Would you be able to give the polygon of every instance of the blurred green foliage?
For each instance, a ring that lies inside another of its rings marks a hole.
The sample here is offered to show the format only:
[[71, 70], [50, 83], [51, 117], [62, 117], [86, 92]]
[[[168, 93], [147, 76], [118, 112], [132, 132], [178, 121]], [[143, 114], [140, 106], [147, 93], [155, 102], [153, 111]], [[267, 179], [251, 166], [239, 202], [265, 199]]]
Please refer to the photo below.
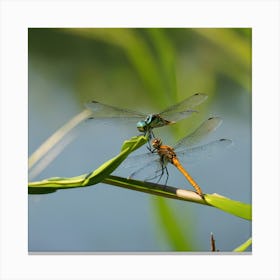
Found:
[[106, 101], [119, 105], [130, 106], [136, 98], [142, 106], [147, 101], [139, 99], [140, 95], [159, 107], [164, 107], [198, 91], [207, 93], [211, 96], [217, 94], [223, 82], [231, 83], [235, 88], [235, 93], [251, 91], [251, 29], [226, 28], [162, 29], [155, 28], [147, 29], [139, 28], [135, 29], [115, 28], [104, 29], [100, 28], [86, 29], [82, 28], [58, 29], [34, 29], [29, 29], [29, 55], [32, 63], [36, 63], [36, 56], [45, 57], [49, 62], [49, 68], [43, 70], [54, 76], [72, 83], [77, 91], [77, 96], [82, 102], [86, 99], [101, 98], [106, 94]]
[[[244, 94], [251, 95], [251, 28], [85, 28], [49, 29], [31, 28], [29, 32], [29, 58], [30, 66], [43, 73], [44, 77], [64, 83], [69, 88], [73, 89], [80, 104], [92, 99], [117, 106], [133, 109], [160, 110], [185, 98], [196, 92], [203, 92], [209, 94], [208, 102], [200, 107], [200, 116], [193, 122], [184, 122], [184, 132], [179, 125], [172, 128], [181, 135], [185, 133], [185, 129], [193, 129], [206, 115], [207, 106], [214, 102], [224, 108], [239, 119], [251, 109], [243, 106]], [[233, 99], [239, 100], [238, 111], [234, 110], [232, 105]]]

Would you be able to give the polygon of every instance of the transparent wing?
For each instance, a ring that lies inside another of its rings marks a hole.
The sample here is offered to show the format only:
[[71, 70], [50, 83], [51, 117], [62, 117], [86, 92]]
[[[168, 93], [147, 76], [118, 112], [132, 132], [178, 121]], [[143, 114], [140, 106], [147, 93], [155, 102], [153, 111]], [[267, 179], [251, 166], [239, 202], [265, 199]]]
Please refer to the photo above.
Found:
[[176, 151], [183, 149], [185, 149], [193, 146], [198, 143], [202, 140], [208, 135], [212, 132], [216, 130], [221, 124], [222, 123], [222, 119], [218, 117], [212, 117], [210, 118], [209, 118], [205, 121], [193, 132], [180, 140], [174, 145], [174, 149], [176, 149]]
[[220, 139], [211, 142], [207, 144], [201, 146], [190, 148], [176, 152], [177, 157], [179, 158], [180, 162], [188, 164], [195, 164], [199, 162], [208, 158], [210, 158], [217, 155], [223, 151], [223, 150], [231, 145], [232, 145], [232, 140], [226, 139]]
[[153, 161], [158, 159], [159, 157], [157, 153], [147, 152], [149, 153], [145, 153], [137, 155], [130, 156], [122, 163], [122, 167], [127, 168], [131, 168], [135, 169], [148, 164]]
[[144, 165], [139, 165], [137, 169], [132, 173], [129, 176], [129, 178], [136, 179], [142, 179], [146, 181], [152, 181], [159, 177], [160, 176], [162, 171], [162, 167], [159, 156], [157, 154], [155, 159]]
[[129, 178], [134, 179], [141, 179], [147, 181], [153, 181], [157, 179], [160, 179], [161, 175], [163, 175], [164, 171], [162, 165], [159, 155], [155, 152], [155, 153], [150, 152], [148, 153], [142, 154], [128, 157], [122, 164], [122, 167], [126, 168], [130, 168], [135, 171], [129, 175]]
[[208, 97], [206, 94], [201, 93], [197, 93], [189, 97], [182, 101], [181, 102], [169, 107], [165, 110], [160, 113], [159, 112], [160, 116], [167, 120], [173, 121], [177, 121], [186, 118], [193, 113], [196, 112], [193, 108], [198, 105], [205, 101]]
[[142, 118], [146, 118], [146, 115], [139, 112], [120, 108], [109, 105], [104, 104], [96, 101], [93, 101], [85, 103], [85, 107], [91, 111], [92, 113], [92, 118], [102, 119], [113, 118], [120, 118], [122, 119], [133, 118], [137, 119]]

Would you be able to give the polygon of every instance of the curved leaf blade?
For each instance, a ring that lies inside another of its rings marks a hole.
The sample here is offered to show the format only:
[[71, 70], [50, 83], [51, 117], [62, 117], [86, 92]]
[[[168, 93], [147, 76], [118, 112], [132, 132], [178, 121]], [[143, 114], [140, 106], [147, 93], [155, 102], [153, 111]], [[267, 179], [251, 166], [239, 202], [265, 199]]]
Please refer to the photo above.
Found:
[[234, 252], [244, 252], [252, 243], [252, 238], [249, 238], [249, 239], [239, 246], [232, 251]]
[[37, 182], [32, 182], [28, 184], [28, 190], [29, 194], [42, 194], [54, 192], [58, 189], [75, 188], [88, 186], [96, 184], [100, 182], [110, 175], [126, 158], [129, 154], [143, 145], [149, 140], [143, 136], [137, 136], [125, 141], [122, 146], [121, 151], [117, 156], [109, 160], [103, 164], [98, 168], [91, 173], [69, 178], [63, 178], [57, 177], [51, 178]]
[[252, 208], [250, 204], [242, 203], [244, 202], [235, 201], [223, 196], [216, 194], [205, 194], [204, 197], [207, 203], [226, 212], [234, 215], [247, 220], [252, 220]]

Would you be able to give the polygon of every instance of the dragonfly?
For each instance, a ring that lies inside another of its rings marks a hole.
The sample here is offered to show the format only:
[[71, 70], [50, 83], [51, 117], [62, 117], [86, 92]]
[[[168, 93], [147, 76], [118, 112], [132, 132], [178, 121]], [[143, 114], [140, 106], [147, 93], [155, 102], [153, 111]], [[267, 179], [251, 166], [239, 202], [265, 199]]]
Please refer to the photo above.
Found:
[[145, 181], [152, 181], [158, 178], [157, 183], [160, 181], [164, 174], [166, 174], [166, 179], [165, 184], [166, 186], [169, 176], [167, 168], [168, 163], [170, 163], [176, 167], [185, 177], [199, 195], [203, 197], [203, 193], [197, 182], [192, 177], [187, 170], [183, 167], [182, 162], [184, 162], [188, 164], [197, 162], [200, 159], [205, 159], [206, 157], [210, 157], [222, 149], [232, 144], [232, 140], [228, 139], [218, 139], [202, 145], [196, 145], [200, 142], [221, 125], [222, 119], [218, 117], [211, 117], [202, 123], [197, 129], [180, 140], [172, 147], [167, 145], [163, 145], [161, 140], [158, 138], [152, 139], [152, 144], [153, 150], [147, 153], [129, 157], [123, 164], [123, 167], [138, 168], [127, 178], [134, 178], [141, 175], [141, 174], [145, 176]]
[[87, 102], [84, 106], [92, 112], [92, 116], [88, 119], [102, 120], [106, 122], [112, 122], [116, 120], [124, 121], [129, 120], [135, 120], [138, 131], [142, 133], [146, 136], [148, 136], [149, 141], [154, 136], [152, 131], [153, 129], [173, 124], [180, 120], [184, 119], [188, 117], [193, 113], [198, 111], [192, 109], [197, 106], [206, 100], [208, 96], [202, 93], [197, 93], [193, 95], [176, 104], [169, 107], [160, 113], [156, 113], [146, 114], [135, 111], [120, 108], [109, 105], [104, 104], [96, 101]]

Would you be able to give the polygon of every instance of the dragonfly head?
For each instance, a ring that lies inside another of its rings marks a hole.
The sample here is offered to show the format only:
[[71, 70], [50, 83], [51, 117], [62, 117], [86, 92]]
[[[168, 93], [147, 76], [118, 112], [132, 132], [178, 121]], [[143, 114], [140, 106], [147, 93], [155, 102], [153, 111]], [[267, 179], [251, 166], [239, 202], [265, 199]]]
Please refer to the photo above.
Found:
[[137, 127], [140, 132], [148, 132], [152, 130], [154, 128], [160, 127], [171, 124], [176, 123], [174, 122], [163, 119], [159, 114], [151, 114], [147, 116], [147, 117], [144, 121], [140, 121], [137, 123]]
[[156, 149], [159, 149], [162, 144], [162, 143], [161, 139], [157, 138], [153, 139], [152, 143], [152, 147]]
[[149, 114], [146, 118], [145, 120], [140, 121], [137, 123], [137, 127], [140, 132], [146, 132], [150, 129], [154, 127], [153, 124], [156, 119], [157, 119], [157, 115], [155, 114]]
[[140, 121], [137, 123], [137, 127], [138, 131], [142, 132], [146, 132], [148, 128], [147, 125], [146, 121], [144, 120], [145, 121]]

